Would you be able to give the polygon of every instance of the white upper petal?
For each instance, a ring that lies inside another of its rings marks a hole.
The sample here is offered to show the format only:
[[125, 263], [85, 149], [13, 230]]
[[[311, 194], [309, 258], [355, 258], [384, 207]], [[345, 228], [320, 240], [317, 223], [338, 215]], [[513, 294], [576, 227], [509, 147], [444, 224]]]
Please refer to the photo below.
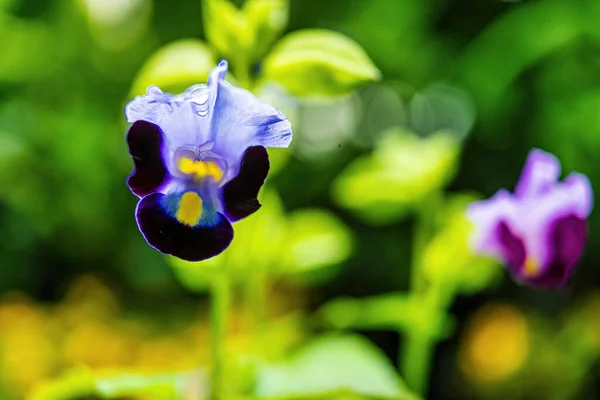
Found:
[[244, 151], [250, 146], [259, 145], [267, 147], [288, 147], [292, 139], [291, 124], [279, 110], [261, 101], [248, 91], [232, 86], [224, 80], [228, 66], [224, 60], [210, 72], [208, 85], [195, 85], [179, 95], [164, 93], [155, 86], [150, 87], [145, 95], [137, 97], [127, 105], [125, 110], [127, 121], [132, 123], [138, 120], [143, 120], [157, 124], [162, 130], [165, 136], [165, 161], [170, 171], [175, 174], [176, 164], [175, 155], [180, 148], [195, 148], [211, 141], [215, 143], [212, 149], [213, 156], [220, 157], [226, 160], [231, 169], [228, 173], [230, 178], [236, 174]]

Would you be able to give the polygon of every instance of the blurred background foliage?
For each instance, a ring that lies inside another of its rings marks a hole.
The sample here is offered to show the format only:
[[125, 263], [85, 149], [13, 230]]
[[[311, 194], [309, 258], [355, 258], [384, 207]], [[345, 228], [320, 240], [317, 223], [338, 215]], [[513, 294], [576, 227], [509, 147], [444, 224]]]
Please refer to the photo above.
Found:
[[[600, 331], [598, 215], [592, 214], [589, 247], [569, 287], [559, 292], [537, 292], [512, 283], [496, 264], [470, 256], [465, 245], [469, 229], [462, 213], [467, 202], [513, 185], [532, 145], [557, 153], [565, 169], [586, 173], [597, 188], [600, 181], [600, 55], [600, 3], [596, 0], [396, 0], [297, 0], [245, 1], [155, 0], [0, 0], [0, 398], [107, 398], [198, 398], [206, 389], [207, 336], [206, 287], [209, 271], [226, 263], [235, 270], [239, 293], [227, 346], [241, 373], [234, 384], [252, 389], [259, 398], [282, 398], [292, 390], [301, 398], [413, 398], [393, 372], [396, 352], [410, 340], [398, 340], [398, 333], [429, 336], [440, 342], [433, 360], [428, 399], [595, 399], [600, 391], [597, 381]], [[231, 80], [281, 108], [295, 125], [291, 151], [271, 151], [273, 171], [262, 195], [263, 210], [236, 225], [236, 240], [227, 252], [202, 264], [202, 268], [161, 256], [145, 244], [132, 218], [136, 200], [123, 183], [132, 167], [125, 144], [124, 104], [151, 84], [176, 92], [205, 79], [208, 71], [223, 56], [232, 63]], [[430, 286], [444, 288], [433, 301], [427, 292], [405, 293], [416, 285], [409, 271], [417, 267]], [[330, 333], [310, 339], [315, 332], [357, 330], [356, 334]], [[248, 314], [271, 323], [253, 327]], [[340, 373], [326, 382], [317, 378], [338, 369]], [[260, 368], [248, 360], [261, 356]], [[416, 227], [415, 217], [429, 222]]]

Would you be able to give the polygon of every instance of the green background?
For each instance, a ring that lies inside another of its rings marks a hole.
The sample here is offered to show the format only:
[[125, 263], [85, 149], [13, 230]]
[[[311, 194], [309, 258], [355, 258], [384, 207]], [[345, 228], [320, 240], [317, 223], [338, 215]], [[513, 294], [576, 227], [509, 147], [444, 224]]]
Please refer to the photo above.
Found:
[[[372, 151], [384, 130], [397, 125], [428, 139], [439, 129], [449, 128], [462, 151], [424, 180], [434, 181], [455, 168], [446, 189], [449, 193], [476, 192], [486, 197], [502, 187], [513, 188], [529, 149], [538, 147], [558, 155], [565, 171], [577, 170], [588, 175], [594, 187], [600, 184], [600, 11], [600, 3], [592, 0], [548, 0], [512, 2], [495, 0], [291, 0], [288, 32], [306, 28], [326, 28], [346, 35], [359, 43], [383, 74], [379, 82], [361, 87], [352, 97], [361, 111], [336, 112], [333, 123], [319, 102], [305, 109], [289, 161], [268, 181], [281, 195], [284, 210], [291, 212], [309, 207], [327, 209], [345, 223], [353, 237], [353, 253], [332, 278], [313, 285], [293, 284], [292, 296], [309, 311], [338, 296], [363, 297], [408, 288], [414, 223], [410, 213], [372, 222], [352, 207], [384, 187], [366, 185], [353, 199], [335, 185], [349, 164]], [[177, 325], [207, 295], [195, 294], [182, 287], [166, 259], [145, 244], [132, 217], [137, 200], [124, 183], [132, 167], [125, 140], [124, 104], [131, 99], [132, 84], [144, 62], [161, 46], [182, 38], [205, 38], [200, 0], [167, 0], [116, 2], [117, 17], [94, 13], [75, 0], [0, 0], [0, 296], [6, 300], [20, 291], [37, 304], [59, 304], [76, 276], [93, 275], [108, 285], [127, 312], [150, 316], [155, 324]], [[600, 252], [598, 213], [591, 214], [588, 248], [567, 288], [557, 291], [540, 291], [517, 285], [505, 275], [492, 287], [473, 295], [460, 296], [451, 309], [460, 325], [454, 335], [442, 342], [436, 353], [430, 385], [430, 399], [494, 398], [494, 389], [476, 389], [458, 370], [456, 359], [466, 321], [485, 303], [498, 302], [510, 303], [543, 324], [562, 329], [562, 316], [598, 289]], [[393, 359], [399, 345], [397, 334], [385, 329], [363, 331]], [[562, 375], [562, 369], [576, 369], [581, 361], [558, 358], [545, 364], [544, 374]], [[417, 103], [439, 87], [450, 88], [452, 103]], [[600, 390], [591, 378], [572, 398], [593, 399]], [[523, 380], [508, 385], [514, 396], [525, 396], [519, 388]], [[584, 368], [592, 378], [598, 373], [593, 360]], [[436, 153], [424, 161], [416, 157], [415, 163], [442, 162]]]

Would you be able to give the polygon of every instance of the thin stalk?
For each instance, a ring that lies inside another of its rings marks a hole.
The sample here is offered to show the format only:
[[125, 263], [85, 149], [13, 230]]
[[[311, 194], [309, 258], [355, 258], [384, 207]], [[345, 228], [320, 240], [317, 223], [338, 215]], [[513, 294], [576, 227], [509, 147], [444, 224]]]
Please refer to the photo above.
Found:
[[[430, 286], [423, 277], [421, 261], [421, 255], [435, 229], [435, 222], [434, 217], [441, 200], [441, 193], [434, 193], [427, 199], [419, 209], [417, 215], [415, 234], [413, 240], [410, 291], [414, 299], [423, 305], [423, 313], [436, 313], [445, 301], [441, 300], [444, 288], [439, 285]], [[405, 341], [398, 355], [398, 365], [409, 387], [418, 394], [425, 396], [427, 388], [431, 365], [436, 343], [436, 339], [427, 330], [423, 330], [420, 326], [416, 326], [405, 332]]]
[[442, 202], [442, 193], [438, 192], [434, 192], [428, 196], [417, 210], [416, 217], [416, 223], [412, 246], [412, 253], [411, 276], [410, 286], [411, 292], [423, 293], [426, 288], [424, 287], [425, 283], [421, 271], [421, 256], [425, 247], [428, 243], [435, 230], [435, 217], [437, 209]]
[[211, 288], [212, 299], [211, 300], [211, 348], [212, 356], [211, 391], [211, 400], [224, 400], [226, 397], [225, 391], [226, 381], [226, 375], [225, 371], [227, 359], [226, 352], [226, 341], [231, 298], [229, 277], [226, 270], [216, 271], [213, 277]]
[[[404, 378], [411, 389], [422, 396], [426, 396], [432, 362], [437, 341], [437, 336], [432, 335], [432, 332], [421, 329], [417, 326], [410, 331], [406, 333], [405, 342], [402, 353], [399, 354], [398, 365], [401, 366]], [[446, 286], [444, 282], [436, 282], [436, 284], [428, 286], [426, 292], [420, 297], [423, 313], [436, 314], [434, 318], [440, 318], [453, 298], [453, 292]]]
[[[264, 267], [259, 267], [255, 270], [254, 270], [248, 278], [248, 283], [245, 287], [245, 300], [248, 323], [251, 332], [256, 335], [258, 330], [263, 326], [267, 319], [267, 307], [269, 283], [268, 274]], [[258, 335], [258, 340], [261, 335]]]
[[431, 362], [435, 345], [431, 338], [418, 332], [413, 331], [408, 333], [405, 338], [404, 352], [401, 355], [399, 361], [403, 371], [403, 376], [409, 387], [416, 393], [425, 397], [428, 384], [428, 377], [431, 366]]

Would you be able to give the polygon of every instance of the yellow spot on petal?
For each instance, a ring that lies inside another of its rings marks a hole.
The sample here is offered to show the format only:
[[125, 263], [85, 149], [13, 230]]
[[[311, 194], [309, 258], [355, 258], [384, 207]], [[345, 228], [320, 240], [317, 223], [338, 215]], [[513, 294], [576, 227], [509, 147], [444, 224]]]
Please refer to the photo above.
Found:
[[186, 174], [194, 174], [196, 179], [201, 179], [206, 177], [210, 177], [216, 181], [219, 181], [223, 176], [223, 172], [217, 163], [213, 161], [195, 161], [189, 158], [185, 157], [181, 157], [178, 161], [178, 167], [180, 171]]
[[539, 266], [537, 262], [532, 258], [527, 258], [524, 265], [523, 270], [525, 276], [529, 277], [533, 277], [537, 275], [539, 271]]
[[202, 213], [202, 200], [198, 194], [194, 192], [185, 192], [181, 198], [176, 216], [177, 220], [182, 223], [187, 225], [192, 226], [196, 225]]

